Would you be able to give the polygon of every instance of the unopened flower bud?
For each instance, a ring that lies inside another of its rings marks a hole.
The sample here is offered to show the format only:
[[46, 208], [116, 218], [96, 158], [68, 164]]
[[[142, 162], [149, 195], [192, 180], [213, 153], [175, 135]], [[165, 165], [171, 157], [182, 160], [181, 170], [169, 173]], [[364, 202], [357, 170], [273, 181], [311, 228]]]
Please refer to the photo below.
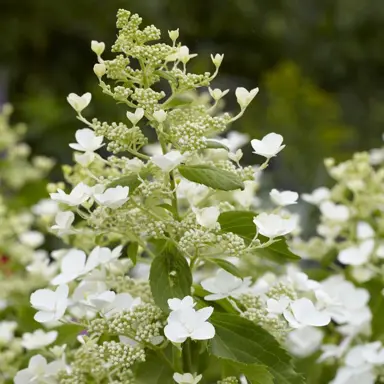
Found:
[[169, 36], [172, 41], [174, 42], [178, 39], [179, 35], [179, 29], [175, 29], [177, 30], [168, 31]]
[[101, 78], [106, 72], [106, 68], [105, 64], [101, 63], [96, 63], [93, 68], [94, 72], [98, 78]]
[[156, 111], [153, 114], [154, 119], [159, 123], [163, 123], [166, 120], [167, 116], [167, 112], [161, 109]]

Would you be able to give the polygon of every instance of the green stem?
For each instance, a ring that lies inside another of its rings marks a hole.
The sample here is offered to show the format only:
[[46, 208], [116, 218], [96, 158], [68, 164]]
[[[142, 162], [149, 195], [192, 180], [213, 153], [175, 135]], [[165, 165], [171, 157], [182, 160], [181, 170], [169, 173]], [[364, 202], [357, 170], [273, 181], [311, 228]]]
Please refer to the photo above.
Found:
[[191, 341], [189, 338], [184, 344], [183, 352], [184, 362], [184, 371], [189, 373], [193, 373], [192, 357], [191, 352]]
[[[180, 218], [178, 208], [177, 196], [176, 191], [176, 187], [174, 173], [172, 170], [169, 174], [169, 178], [170, 186], [172, 193], [172, 206], [174, 210], [176, 215], [176, 219], [179, 220]], [[158, 132], [158, 137], [164, 156], [168, 151], [166, 145], [162, 139], [160, 134]]]
[[181, 349], [177, 348], [178, 347], [173, 346], [172, 350], [173, 366], [175, 372], [182, 372], [182, 362], [181, 358], [182, 353]]
[[176, 371], [176, 369], [174, 367], [173, 363], [168, 359], [163, 350], [158, 350], [156, 351], [159, 356], [160, 357], [168, 364], [172, 371]]

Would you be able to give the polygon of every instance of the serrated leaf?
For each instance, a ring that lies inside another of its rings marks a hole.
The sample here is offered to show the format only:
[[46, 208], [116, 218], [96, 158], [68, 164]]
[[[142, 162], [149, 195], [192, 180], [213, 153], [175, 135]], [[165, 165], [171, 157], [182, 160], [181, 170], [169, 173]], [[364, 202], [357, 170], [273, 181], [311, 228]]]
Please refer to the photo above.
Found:
[[205, 185], [214, 189], [222, 190], [227, 191], [245, 188], [243, 181], [235, 174], [231, 172], [220, 169], [212, 166], [204, 165], [192, 165], [190, 166], [182, 165], [178, 167], [178, 169], [181, 175], [187, 179], [194, 182]]
[[225, 270], [235, 276], [242, 278], [242, 274], [241, 273], [235, 265], [224, 259], [216, 258], [206, 258], [205, 260], [214, 264]]
[[169, 312], [167, 300], [171, 298], [183, 298], [191, 294], [192, 276], [190, 268], [186, 260], [173, 244], [169, 243], [165, 243], [158, 256], [152, 261], [150, 272], [150, 282], [151, 290], [155, 303], [166, 312]]
[[222, 313], [214, 313], [209, 320], [214, 326], [216, 331], [215, 337], [211, 340], [210, 350], [212, 354], [220, 358], [228, 359], [238, 363], [249, 364], [258, 364], [266, 366], [274, 378], [276, 384], [303, 384], [303, 378], [294, 371], [290, 356], [269, 333], [259, 326], [252, 322], [238, 315]]
[[107, 188], [110, 188], [118, 186], [128, 186], [129, 188], [130, 193], [132, 193], [141, 183], [140, 179], [139, 179], [137, 174], [134, 175], [124, 176], [115, 180], [114, 180], [107, 185]]
[[[249, 245], [256, 233], [256, 227], [252, 219], [258, 214], [251, 211], [229, 211], [221, 213], [218, 219], [222, 231], [235, 233], [244, 239]], [[254, 251], [256, 255], [270, 259], [276, 262], [285, 262], [286, 260], [295, 261], [300, 260], [300, 257], [296, 255], [289, 249], [284, 237], [275, 240], [278, 240], [266, 248], [260, 248]], [[267, 242], [268, 238], [258, 234], [258, 239], [263, 243]]]
[[173, 372], [167, 364], [157, 356], [154, 353], [148, 352], [144, 363], [139, 364], [135, 376], [135, 383], [140, 384], [174, 384], [173, 378]]
[[139, 246], [137, 242], [130, 242], [127, 248], [127, 254], [128, 258], [132, 261], [133, 265], [136, 265], [137, 260], [138, 246]]
[[269, 372], [267, 367], [265, 365], [255, 364], [245, 364], [237, 362], [234, 362], [230, 360], [224, 360], [225, 364], [230, 368], [238, 375], [244, 375], [246, 378], [249, 384], [274, 384], [273, 375]]

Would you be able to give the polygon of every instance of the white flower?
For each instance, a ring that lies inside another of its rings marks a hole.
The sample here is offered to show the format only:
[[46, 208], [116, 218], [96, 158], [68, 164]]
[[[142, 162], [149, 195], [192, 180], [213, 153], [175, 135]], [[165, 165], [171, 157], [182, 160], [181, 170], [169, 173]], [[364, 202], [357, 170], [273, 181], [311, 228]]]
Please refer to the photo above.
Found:
[[330, 299], [326, 309], [330, 314], [334, 321], [340, 324], [345, 323], [357, 323], [361, 318], [359, 315], [365, 312], [365, 308], [369, 309], [367, 305], [370, 297], [369, 292], [365, 289], [356, 287], [350, 282], [345, 280], [344, 276], [340, 275], [335, 275], [323, 280], [320, 285], [320, 289], [327, 294]]
[[76, 93], [72, 93], [68, 95], [67, 100], [74, 110], [79, 113], [83, 110], [90, 104], [92, 97], [91, 93], [86, 93], [79, 97]]
[[57, 213], [59, 209], [58, 204], [57, 202], [50, 199], [42, 199], [36, 204], [31, 209], [34, 214], [40, 216], [53, 216]]
[[30, 350], [42, 348], [53, 343], [56, 339], [58, 335], [58, 331], [53, 331], [47, 332], [47, 333], [40, 329], [39, 329], [32, 333], [24, 333], [22, 336], [22, 343], [21, 341], [22, 346], [28, 350]]
[[152, 162], [160, 168], [165, 172], [169, 172], [179, 165], [185, 158], [185, 154], [181, 154], [179, 151], [173, 150], [164, 155], [155, 155], [151, 157]]
[[318, 359], [317, 361], [320, 363], [330, 358], [340, 359], [345, 353], [349, 346], [352, 340], [352, 336], [347, 336], [349, 337], [344, 338], [339, 345], [329, 344], [325, 344], [321, 346], [322, 354]]
[[196, 216], [196, 220], [198, 224], [204, 227], [212, 229], [216, 227], [217, 225], [217, 221], [220, 214], [220, 210], [216, 207], [212, 206], [213, 207], [207, 207], [200, 209], [196, 208], [192, 208]]
[[14, 384], [22, 384], [51, 383], [55, 383], [56, 381], [54, 378], [60, 370], [66, 369], [62, 360], [54, 361], [48, 364], [46, 359], [40, 355], [34, 355], [29, 361], [28, 368], [18, 371], [14, 379]]
[[103, 63], [96, 63], [93, 68], [93, 70], [97, 77], [100, 78], [104, 76], [106, 72], [106, 65]]
[[98, 194], [94, 194], [94, 198], [99, 205], [105, 206], [109, 208], [115, 209], [120, 207], [128, 201], [129, 187], [127, 186], [124, 187], [120, 186], [115, 187], [106, 189], [103, 193]]
[[243, 153], [241, 149], [238, 149], [235, 153], [229, 152], [228, 153], [228, 158], [233, 161], [237, 163], [239, 163], [239, 162], [243, 156]]
[[243, 279], [237, 277], [222, 269], [219, 269], [214, 277], [208, 278], [201, 282], [202, 287], [207, 291], [212, 293], [212, 294], [205, 296], [205, 300], [210, 300], [210, 301], [223, 299], [231, 296], [236, 297], [241, 294], [247, 291], [250, 286], [251, 282], [251, 278], [248, 277]]
[[40, 289], [32, 293], [30, 297], [31, 306], [38, 310], [34, 317], [37, 322], [43, 323], [57, 320], [61, 319], [64, 314], [68, 304], [68, 295], [69, 289], [68, 285], [61, 285], [57, 287], [56, 292], [49, 289]]
[[364, 241], [358, 245], [349, 247], [340, 251], [338, 255], [338, 260], [342, 263], [348, 265], [361, 265], [367, 262], [374, 249], [374, 240], [370, 239]]
[[91, 191], [90, 192], [90, 187], [81, 182], [76, 185], [70, 193], [71, 194], [66, 194], [63, 190], [59, 189], [56, 193], [50, 193], [52, 200], [72, 206], [77, 206], [82, 204], [89, 199]]
[[371, 366], [365, 366], [356, 368], [352, 367], [340, 367], [337, 372], [336, 377], [328, 384], [374, 384], [376, 381], [376, 376], [372, 371]]
[[166, 60], [169, 61], [176, 61], [178, 60], [185, 64], [192, 58], [197, 56], [197, 54], [190, 54], [189, 52], [189, 48], [186, 46], [181, 46], [177, 48], [176, 52], [168, 56], [167, 56]]
[[357, 224], [356, 231], [356, 235], [357, 239], [362, 240], [366, 239], [373, 238], [375, 234], [375, 232], [372, 227], [368, 223], [363, 221], [359, 221]]
[[295, 267], [291, 265], [287, 267], [287, 279], [288, 281], [296, 290], [304, 292], [311, 291], [318, 288], [319, 287], [319, 283], [315, 281], [308, 278], [308, 277], [309, 276]]
[[72, 249], [65, 254], [61, 261], [61, 273], [52, 280], [51, 284], [55, 285], [64, 284], [74, 280], [81, 276], [90, 272], [101, 264], [109, 263], [117, 259], [121, 254], [122, 246], [118, 246], [111, 251], [109, 248], [96, 246], [92, 251], [87, 258], [85, 253], [83, 251], [76, 249]]
[[37, 231], [28, 231], [19, 235], [19, 239], [22, 244], [29, 247], [34, 248], [36, 248], [40, 246], [44, 243], [44, 235], [41, 233]]
[[259, 206], [259, 201], [257, 197], [256, 198], [255, 193], [258, 187], [258, 185], [255, 181], [251, 180], [247, 180], [243, 182], [245, 187], [244, 190], [236, 190], [232, 192], [233, 197], [236, 202], [240, 205], [245, 208], [249, 208], [251, 205], [255, 206]]
[[369, 160], [371, 165], [378, 165], [384, 162], [384, 150], [381, 148], [374, 148], [369, 151]]
[[73, 149], [83, 152], [93, 152], [97, 150], [103, 146], [102, 141], [103, 143], [103, 136], [96, 136], [94, 131], [88, 128], [83, 128], [85, 129], [80, 129], [76, 131], [75, 136], [77, 143], [72, 143], [68, 145]]
[[137, 108], [134, 113], [128, 111], [126, 114], [127, 118], [130, 120], [133, 125], [135, 125], [143, 118], [144, 114], [145, 113], [143, 108]]
[[176, 298], [170, 299], [169, 298], [167, 302], [169, 307], [172, 311], [183, 310], [187, 308], [191, 308], [195, 307], [196, 304], [191, 296], [187, 296], [182, 299], [181, 299]]
[[204, 185], [195, 183], [185, 179], [181, 179], [180, 183], [177, 186], [177, 194], [178, 198], [186, 198], [191, 205], [195, 206], [207, 196], [209, 192], [209, 188]]
[[168, 31], [168, 34], [171, 40], [174, 42], [178, 39], [179, 35], [179, 29], [174, 30]]
[[202, 375], [201, 374], [197, 376], [193, 375], [190, 373], [186, 373], [182, 374], [178, 373], [174, 373], [173, 378], [176, 383], [181, 384], [198, 384], [201, 380], [202, 379]]
[[298, 196], [299, 197], [297, 192], [289, 191], [279, 191], [275, 189], [272, 189], [269, 195], [270, 195], [272, 201], [277, 205], [281, 206], [285, 206], [295, 204], [297, 203]]
[[212, 61], [215, 66], [215, 67], [219, 67], [221, 64], [223, 60], [224, 56], [224, 54], [214, 54], [216, 55], [211, 54], [211, 59]]
[[273, 238], [285, 235], [295, 230], [296, 226], [296, 221], [292, 218], [284, 218], [276, 214], [272, 214], [262, 213], [255, 217], [253, 220], [260, 234], [269, 238]]
[[83, 167], [87, 167], [94, 161], [95, 157], [95, 153], [91, 152], [86, 152], [82, 153], [76, 152], [74, 154], [74, 158], [75, 162], [79, 164]]
[[104, 42], [100, 42], [93, 40], [91, 42], [91, 48], [93, 52], [97, 54], [97, 56], [101, 56], [105, 49], [105, 44]]
[[320, 311], [316, 309], [312, 301], [306, 298], [301, 298], [290, 303], [290, 310], [288, 309], [284, 312], [284, 316], [287, 321], [292, 328], [300, 328], [306, 326], [323, 326], [327, 325], [331, 321], [331, 317], [325, 312]]
[[0, 345], [4, 345], [9, 343], [14, 337], [14, 332], [17, 327], [17, 323], [14, 321], [4, 321], [0, 322]]
[[284, 312], [288, 307], [291, 301], [287, 296], [281, 296], [278, 300], [270, 298], [266, 301], [267, 307], [267, 311], [272, 315], [280, 315], [284, 313]]
[[197, 311], [190, 307], [188, 307], [181, 310], [173, 311], [170, 314], [168, 318], [168, 324], [165, 326], [164, 331], [165, 336], [173, 343], [183, 343], [187, 338], [191, 338], [193, 340], [203, 340], [212, 339], [215, 334], [215, 329], [211, 323], [207, 322], [208, 318], [213, 314], [213, 307], [206, 307]]
[[208, 90], [212, 98], [216, 101], [217, 101], [224, 97], [229, 91], [229, 89], [223, 91], [217, 88], [215, 89], [211, 89], [209, 86]]
[[315, 205], [319, 205], [322, 202], [329, 199], [330, 197], [330, 191], [328, 188], [324, 187], [320, 187], [314, 190], [313, 190], [311, 194], [305, 194], [305, 193], [301, 195], [302, 199], [308, 203]]
[[237, 100], [238, 103], [241, 108], [241, 109], [245, 109], [251, 102], [258, 93], [259, 92], [259, 88], [255, 88], [250, 91], [242, 87], [238, 87], [235, 92]]
[[221, 140], [222, 143], [228, 147], [231, 152], [235, 152], [249, 142], [249, 136], [250, 135], [235, 131], [230, 131], [227, 136], [227, 137]]
[[166, 120], [167, 116], [167, 112], [161, 109], [160, 110], [156, 110], [153, 114], [154, 119], [159, 123], [163, 123]]
[[59, 236], [60, 236], [73, 233], [75, 231], [71, 230], [71, 226], [75, 218], [74, 212], [70, 211], [65, 211], [63, 212], [58, 212], [55, 217], [55, 223], [57, 223], [50, 228], [53, 230], [57, 230]]
[[295, 329], [288, 334], [287, 342], [287, 346], [290, 352], [294, 355], [303, 358], [308, 356], [312, 354], [320, 348], [324, 335], [320, 329], [313, 327], [307, 326], [299, 329]]
[[262, 140], [253, 139], [251, 142], [252, 147], [254, 151], [253, 153], [260, 155], [268, 159], [277, 155], [286, 145], [282, 145], [283, 141], [283, 137], [279, 134], [274, 133], [270, 133], [263, 137]]
[[344, 221], [348, 220], [349, 216], [350, 216], [348, 207], [344, 205], [336, 204], [330, 201], [325, 201], [320, 204], [320, 210], [323, 216], [327, 219], [337, 221]]
[[141, 299], [139, 298], [134, 298], [128, 293], [118, 293], [120, 294], [116, 294], [114, 300], [104, 309], [105, 315], [108, 318], [114, 315], [123, 311], [128, 311], [133, 309], [137, 306], [141, 304]]
[[112, 304], [116, 297], [116, 293], [113, 291], [105, 291], [101, 292], [95, 293], [87, 295], [85, 302], [90, 305], [94, 307], [98, 310], [101, 310]]
[[34, 253], [33, 258], [31, 263], [27, 265], [26, 270], [31, 274], [38, 277], [43, 277], [48, 280], [56, 273], [57, 267], [57, 263], [51, 263], [47, 253], [43, 250], [39, 250]]

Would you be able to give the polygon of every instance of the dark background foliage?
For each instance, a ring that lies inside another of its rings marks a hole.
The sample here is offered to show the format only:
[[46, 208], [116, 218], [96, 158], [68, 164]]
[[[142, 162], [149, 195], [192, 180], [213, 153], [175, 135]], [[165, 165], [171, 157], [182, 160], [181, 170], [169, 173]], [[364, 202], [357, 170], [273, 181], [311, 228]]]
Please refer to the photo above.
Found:
[[[92, 70], [95, 58], [90, 49], [90, 40], [105, 41], [109, 47], [116, 36], [115, 15], [118, 7], [140, 13], [146, 25], [152, 23], [162, 29], [167, 39], [166, 30], [180, 27], [180, 39], [199, 55], [191, 64], [191, 70], [202, 71], [212, 69], [209, 56], [210, 52], [226, 54], [220, 76], [214, 85], [223, 88], [248, 87], [260, 86], [261, 92], [243, 118], [232, 128], [248, 133], [256, 139], [273, 130], [284, 135], [287, 147], [272, 166], [274, 182], [279, 188], [291, 188], [301, 191], [310, 189], [326, 182], [322, 159], [328, 156], [344, 159], [354, 151], [380, 146], [384, 109], [384, 93], [382, 89], [384, 73], [384, 2], [380, 0], [267, 0], [107, 0], [0, 0], [0, 102], [9, 101], [15, 105], [14, 120], [26, 122], [30, 128], [28, 139], [35, 152], [57, 157], [61, 163], [71, 161], [67, 143], [71, 142], [74, 131], [81, 127], [64, 98], [71, 92], [82, 94], [90, 90], [95, 98], [89, 113], [115, 121], [125, 113], [97, 89], [97, 82]], [[233, 96], [228, 99], [228, 109], [236, 108]]]

